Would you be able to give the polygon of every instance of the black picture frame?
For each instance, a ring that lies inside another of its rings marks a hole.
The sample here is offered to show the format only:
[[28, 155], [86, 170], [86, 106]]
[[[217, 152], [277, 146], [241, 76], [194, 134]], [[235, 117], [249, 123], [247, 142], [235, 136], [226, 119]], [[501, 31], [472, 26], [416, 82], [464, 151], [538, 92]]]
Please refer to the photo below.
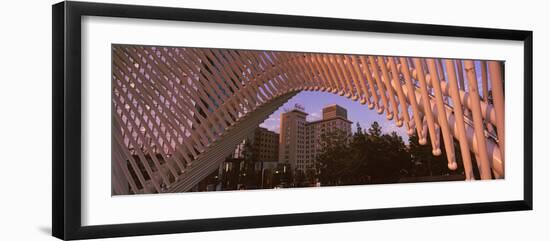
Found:
[[[532, 101], [533, 31], [527, 31], [436, 25], [314, 17], [253, 13], [127, 5], [81, 2], [61, 2], [52, 6], [52, 22], [53, 26], [52, 41], [53, 82], [52, 171], [53, 178], [52, 211], [52, 235], [61, 239], [81, 239], [207, 231], [252, 228], [330, 223], [450, 215], [525, 210], [532, 210], [533, 197], [532, 188]], [[523, 41], [524, 45], [524, 185], [523, 199], [509, 201], [413, 207], [374, 209], [276, 215], [272, 215], [157, 222], [141, 222], [136, 219], [136, 223], [92, 226], [81, 226], [81, 141], [83, 137], [81, 133], [81, 20], [82, 16], [94, 16], [184, 21], [306, 28], [334, 30], [344, 30], [434, 36], [441, 36]]]

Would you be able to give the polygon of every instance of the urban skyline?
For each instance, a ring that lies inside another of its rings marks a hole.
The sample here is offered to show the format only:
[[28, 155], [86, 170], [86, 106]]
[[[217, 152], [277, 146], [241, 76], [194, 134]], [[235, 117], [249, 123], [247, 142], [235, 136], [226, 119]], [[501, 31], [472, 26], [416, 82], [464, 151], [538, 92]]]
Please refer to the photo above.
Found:
[[293, 109], [296, 104], [303, 106], [306, 112], [308, 112], [307, 121], [314, 121], [322, 119], [322, 108], [327, 105], [336, 104], [347, 109], [348, 115], [348, 119], [353, 122], [352, 133], [354, 133], [356, 129], [356, 123], [358, 123], [364, 128], [369, 126], [376, 121], [381, 125], [383, 131], [387, 133], [395, 132], [402, 137], [405, 142], [408, 143], [408, 136], [406, 128], [405, 126], [400, 127], [396, 126], [395, 121], [386, 119], [385, 115], [380, 115], [374, 111], [367, 109], [365, 105], [360, 104], [360, 103], [341, 96], [325, 92], [303, 91], [292, 98], [267, 118], [260, 126], [280, 134], [280, 115], [287, 110]]
[[348, 120], [347, 110], [339, 105], [332, 104], [322, 107], [322, 117], [320, 120], [306, 121], [308, 114], [301, 105], [297, 105], [292, 109], [281, 113], [279, 149], [279, 163], [289, 163], [292, 170], [302, 171], [315, 170], [317, 157], [324, 152], [324, 143], [323, 138], [327, 135], [338, 131], [342, 133], [347, 139], [351, 138], [351, 127], [352, 121]]

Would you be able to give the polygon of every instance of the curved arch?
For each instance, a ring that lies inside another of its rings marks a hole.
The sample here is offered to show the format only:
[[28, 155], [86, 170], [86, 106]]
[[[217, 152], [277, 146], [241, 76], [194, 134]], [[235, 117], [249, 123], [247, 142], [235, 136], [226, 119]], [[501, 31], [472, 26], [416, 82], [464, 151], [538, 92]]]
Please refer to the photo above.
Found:
[[[113, 180], [113, 193], [127, 193], [131, 191], [122, 184], [127, 182], [134, 193], [167, 192], [186, 191], [212, 171], [209, 167], [216, 167], [215, 163], [221, 163], [233, 142], [242, 140], [239, 134], [247, 131], [252, 123], [256, 126], [286, 101], [301, 90], [330, 92], [361, 103], [394, 121], [397, 126], [405, 125], [410, 135], [416, 130], [421, 144], [425, 144], [429, 133], [434, 155], [441, 155], [441, 150], [438, 135], [442, 135], [450, 169], [456, 168], [453, 138], [459, 141], [465, 168], [466, 179], [473, 179], [471, 152], [475, 154], [482, 179], [504, 176], [504, 105], [503, 86], [500, 62], [488, 61], [489, 71], [483, 72], [483, 81], [490, 77], [493, 95], [491, 104], [488, 100], [485, 82], [483, 99], [480, 98], [476, 70], [473, 61], [442, 59], [267, 51], [184, 48], [113, 45], [112, 72], [113, 149]], [[462, 84], [462, 72], [466, 73], [467, 85]], [[495, 126], [497, 131], [486, 127]]]

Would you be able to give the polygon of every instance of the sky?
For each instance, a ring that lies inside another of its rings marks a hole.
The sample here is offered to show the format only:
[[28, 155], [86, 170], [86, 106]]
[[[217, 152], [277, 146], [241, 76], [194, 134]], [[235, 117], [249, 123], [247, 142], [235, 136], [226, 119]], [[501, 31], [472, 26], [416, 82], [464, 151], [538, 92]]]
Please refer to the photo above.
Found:
[[395, 120], [388, 121], [386, 118], [385, 111], [382, 116], [374, 110], [368, 109], [367, 105], [361, 105], [358, 101], [354, 101], [343, 96], [331, 93], [316, 91], [302, 91], [287, 102], [265, 120], [260, 126], [279, 133], [280, 119], [281, 114], [285, 112], [285, 109], [290, 110], [294, 108], [295, 104], [301, 105], [305, 108], [305, 112], [308, 113], [307, 120], [312, 121], [321, 119], [322, 115], [322, 108], [332, 104], [337, 104], [347, 109], [348, 115], [348, 119], [352, 121], [352, 131], [355, 132], [356, 128], [356, 123], [359, 123], [363, 129], [368, 129], [374, 121], [378, 122], [382, 128], [382, 133], [390, 133], [395, 130], [403, 139], [408, 144], [408, 137], [405, 127], [397, 127], [395, 124]]

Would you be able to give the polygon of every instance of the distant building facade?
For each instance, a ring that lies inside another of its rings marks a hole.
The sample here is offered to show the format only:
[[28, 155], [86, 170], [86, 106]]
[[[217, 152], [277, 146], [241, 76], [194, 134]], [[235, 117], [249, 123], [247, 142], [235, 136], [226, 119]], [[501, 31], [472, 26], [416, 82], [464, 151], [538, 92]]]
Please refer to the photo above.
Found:
[[241, 175], [246, 172], [245, 159], [245, 155], [251, 155], [254, 165], [251, 167], [257, 175], [256, 180], [251, 183], [248, 180], [248, 188], [269, 188], [272, 184], [272, 174], [278, 166], [279, 134], [262, 127], [258, 127], [239, 144], [235, 148], [232, 154], [226, 158], [226, 161], [219, 166], [217, 175], [223, 179], [221, 190], [238, 190], [245, 182]]
[[235, 147], [234, 152], [231, 156], [231, 158], [238, 159], [244, 158], [244, 154], [247, 140], [249, 142], [253, 152], [257, 161], [270, 162], [277, 162], [279, 153], [279, 134], [262, 127], [257, 127], [255, 131], [239, 144]]
[[284, 163], [290, 163], [292, 170], [306, 171], [315, 168], [315, 163], [318, 155], [321, 154], [322, 142], [322, 136], [329, 133], [339, 131], [347, 136], [351, 136], [351, 128], [352, 122], [347, 119], [347, 110], [341, 106], [335, 105], [330, 105], [323, 108], [322, 113], [322, 119], [316, 121], [308, 122], [306, 118], [308, 114], [302, 109], [296, 108], [281, 114], [281, 128], [279, 148], [279, 162]]
[[281, 114], [280, 123], [279, 159], [279, 163], [289, 163], [292, 169], [298, 168], [298, 164], [304, 163], [306, 159], [306, 122], [307, 124], [306, 118], [308, 114], [301, 109], [295, 108], [292, 110]]
[[279, 154], [279, 134], [262, 127], [258, 127], [255, 131], [253, 141], [253, 147], [256, 151], [258, 156], [257, 157], [260, 161], [269, 162], [277, 162]]

